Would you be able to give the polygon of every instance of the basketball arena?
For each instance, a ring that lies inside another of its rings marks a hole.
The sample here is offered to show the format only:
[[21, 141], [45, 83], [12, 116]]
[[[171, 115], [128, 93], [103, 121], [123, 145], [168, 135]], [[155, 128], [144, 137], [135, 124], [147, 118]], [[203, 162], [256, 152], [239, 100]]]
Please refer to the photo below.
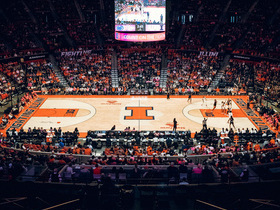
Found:
[[173, 210], [186, 209], [271, 210], [280, 208], [280, 10], [280, 0], [87, 0], [11, 0], [4, 2], [0, 10], [0, 209], [11, 210], [17, 209], [122, 210]]

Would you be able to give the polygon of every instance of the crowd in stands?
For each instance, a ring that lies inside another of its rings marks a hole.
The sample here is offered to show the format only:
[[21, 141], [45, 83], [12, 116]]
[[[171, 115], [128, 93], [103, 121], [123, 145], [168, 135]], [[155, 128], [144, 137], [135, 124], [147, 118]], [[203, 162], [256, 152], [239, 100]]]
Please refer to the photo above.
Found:
[[[76, 46], [86, 46], [84, 47], [95, 45], [97, 44], [96, 37], [94, 30], [96, 30], [95, 27], [94, 19], [93, 15], [91, 16], [87, 16], [89, 7], [94, 6], [89, 2], [81, 2], [81, 8], [86, 10], [85, 11], [86, 15], [86, 19], [84, 21], [80, 20], [77, 9], [74, 3], [74, 0], [73, 2], [69, 2], [69, 4], [64, 4], [63, 1], [53, 1], [54, 6], [57, 12], [60, 17], [65, 23], [66, 27], [66, 31], [74, 42]], [[84, 3], [89, 3], [89, 6], [88, 4], [86, 9]], [[95, 14], [97, 14], [92, 11], [90, 12]]]
[[69, 82], [69, 88], [65, 89], [66, 94], [111, 94], [111, 54], [104, 51], [99, 52], [93, 52], [87, 56], [86, 54], [79, 56], [73, 56], [61, 57], [60, 60], [59, 66], [64, 76]]
[[[10, 3], [3, 9], [3, 19], [0, 23], [4, 36], [0, 44], [3, 53], [5, 51], [13, 52], [15, 49], [17, 55], [20, 55], [18, 51], [25, 50], [40, 49], [46, 45], [52, 50], [69, 46], [68, 34], [76, 46], [88, 46], [97, 44], [97, 37], [99, 33], [105, 42], [112, 44], [114, 40], [113, 14], [114, 6], [111, 2], [104, 0], [103, 4], [106, 4], [106, 9], [112, 11], [107, 13], [102, 18], [99, 12], [103, 5], [99, 3], [93, 3], [87, 0], [82, 0], [65, 4], [64, 1], [44, 1], [40, 0], [36, 1], [32, 0], [24, 3], [18, 0]], [[215, 0], [198, 2], [192, 1], [185, 4], [182, 0], [182, 4], [172, 3], [171, 6], [176, 10], [184, 11], [187, 24], [178, 25], [178, 21], [175, 17], [170, 19], [170, 30], [167, 30], [167, 43], [172, 45], [176, 44], [178, 35], [176, 32], [183, 28], [183, 35], [181, 45], [183, 48], [199, 50], [205, 48], [216, 25], [218, 26], [215, 32], [216, 37], [210, 48], [217, 51], [224, 50], [229, 47], [236, 52], [254, 55], [269, 55], [268, 51], [273, 52], [271, 55], [277, 52], [277, 35], [279, 32], [279, 17], [275, 16], [278, 5], [275, 1], [262, 2], [258, 2], [248, 17], [248, 21], [244, 23], [241, 21], [255, 1], [247, 1], [245, 5], [240, 1], [231, 2], [225, 15], [221, 16], [228, 2]], [[243, 35], [244, 39], [238, 49], [232, 49], [233, 45]], [[170, 35], [170, 31], [175, 32]], [[218, 20], [222, 17], [222, 21]]]
[[[37, 44], [35, 39], [31, 35], [28, 28], [29, 23], [21, 24], [17, 23], [19, 24], [12, 24], [6, 25], [6, 23], [4, 27], [2, 24], [2, 33], [4, 33], [7, 37], [7, 38], [10, 42], [11, 46], [13, 46], [13, 49], [17, 49], [19, 51], [26, 50], [24, 49], [29, 49], [31, 50], [35, 48], [39, 48], [39, 45]], [[19, 53], [19, 55], [16, 54], [15, 52], [14, 56], [18, 56], [21, 54], [23, 53]]]
[[[86, 21], [87, 20], [91, 20], [93, 21], [96, 15], [98, 15], [99, 10], [100, 6], [100, 2], [93, 2], [90, 0], [80, 0], [78, 1], [81, 8], [85, 16]], [[105, 5], [109, 7], [110, 5], [105, 3], [108, 3], [104, 1]]]
[[[12, 62], [5, 64], [3, 63], [1, 66], [1, 70], [2, 74], [6, 75], [9, 78], [13, 85], [17, 87], [16, 89], [21, 88], [21, 87], [25, 81], [24, 82], [25, 75], [25, 71], [20, 63], [16, 62]], [[11, 83], [10, 85], [12, 86]]]
[[[245, 164], [250, 165], [278, 162], [280, 160], [279, 139], [275, 141], [272, 137], [268, 144], [264, 143], [264, 148], [258, 144], [252, 145], [247, 148], [239, 146], [231, 146], [218, 148], [214, 146], [202, 144], [199, 143], [192, 146], [185, 146], [187, 156], [178, 156], [175, 151], [174, 155], [177, 159], [169, 159], [170, 155], [165, 155], [175, 148], [174, 142], [169, 145], [168, 141], [158, 144], [154, 141], [149, 143], [147, 147], [129, 144], [121, 146], [116, 144], [113, 147], [105, 149], [103, 156], [99, 156], [93, 155], [92, 149], [89, 140], [83, 146], [79, 143], [73, 147], [67, 147], [60, 143], [58, 146], [48, 144], [46, 145], [26, 143], [22, 144], [22, 150], [13, 147], [7, 150], [6, 146], [11, 146], [12, 141], [3, 140], [0, 149], [0, 177], [3, 176], [5, 170], [8, 171], [9, 179], [13, 179], [25, 170], [27, 165], [43, 165], [47, 164], [51, 169], [55, 168], [54, 173], [58, 173], [58, 168], [67, 164], [65, 172], [70, 171], [71, 175], [68, 181], [73, 179], [75, 173], [79, 178], [82, 168], [88, 173], [91, 168], [87, 167], [92, 165], [91, 180], [95, 178], [100, 180], [102, 176], [108, 176], [108, 173], [126, 173], [131, 179], [148, 178], [168, 178], [169, 182], [176, 183], [183, 180], [182, 174], [189, 174], [185, 177], [189, 183], [196, 183], [203, 180], [196, 180], [198, 175], [204, 174], [208, 170], [212, 171], [211, 166], [221, 173], [221, 182], [227, 182], [228, 177], [224, 181], [223, 172], [229, 173], [228, 169], [231, 167], [239, 167]], [[193, 162], [191, 154], [213, 154], [204, 159], [203, 165]], [[135, 165], [135, 169], [139, 174], [136, 176], [131, 175], [131, 170], [113, 167], [112, 169], [104, 167], [109, 165], [114, 166]], [[74, 154], [83, 154], [91, 156], [87, 160], [82, 163], [78, 162]], [[61, 135], [59, 130], [52, 129], [48, 132]], [[170, 165], [165, 169], [155, 168], [158, 165]], [[50, 153], [46, 154], [34, 153], [34, 151], [45, 151]], [[33, 135], [40, 129], [33, 129], [33, 131], [27, 131]], [[55, 181], [62, 181], [66, 178], [64, 172], [64, 176], [60, 175], [61, 179]], [[155, 176], [153, 173], [158, 170], [159, 175]], [[81, 164], [77, 166], [71, 166], [77, 163]], [[167, 153], [161, 156], [160, 152]], [[208, 180], [204, 182], [210, 182], [214, 179]], [[54, 181], [51, 179], [52, 174], [49, 181]], [[74, 133], [79, 131], [75, 130]], [[163, 150], [159, 149], [160, 146]], [[69, 155], [64, 154], [69, 153]]]
[[[82, 143], [78, 140], [79, 132], [77, 128], [72, 132], [62, 132], [61, 128], [50, 128], [49, 130], [34, 127], [33, 129], [29, 128], [27, 132], [22, 129], [18, 132], [15, 129], [6, 131], [6, 138], [2, 137], [2, 143], [16, 148], [20, 148], [26, 150], [51, 152], [58, 153], [79, 154], [92, 155], [94, 150], [97, 151], [106, 145], [103, 155], [108, 156], [114, 155], [121, 156], [139, 156], [143, 157], [152, 156], [163, 156], [194, 155], [200, 155], [217, 154], [227, 152], [231, 152], [254, 151], [259, 152], [262, 150], [280, 146], [279, 140], [274, 133], [269, 130], [265, 131], [253, 129], [240, 129], [236, 130], [224, 128], [219, 132], [215, 129], [207, 129], [203, 128], [200, 132], [196, 132], [192, 139], [190, 131], [184, 132], [161, 132], [117, 131], [108, 131], [104, 133], [89, 131], [85, 142]], [[27, 95], [22, 100], [21, 105], [26, 100], [32, 100], [31, 95]], [[107, 140], [102, 144], [102, 139]]]
[[1, 58], [19, 57], [20, 56], [36, 54], [41, 52], [44, 51], [36, 40], [31, 34], [29, 28], [29, 23], [27, 22], [21, 23], [23, 22], [10, 23], [12, 22], [6, 23], [8, 22], [1, 21], [0, 24], [0, 28], [2, 32], [0, 57]]
[[[253, 87], [254, 85], [254, 74], [252, 74], [253, 68], [254, 68], [252, 65], [244, 63], [233, 61], [235, 60], [230, 60], [228, 65], [225, 70], [224, 73], [220, 79], [219, 84], [220, 87], [238, 87], [240, 91], [241, 90], [247, 92], [248, 88]], [[232, 94], [236, 93], [233, 89]]]
[[202, 5], [202, 7], [199, 14], [199, 20], [202, 21], [209, 21], [209, 23], [214, 22], [214, 23], [219, 20], [220, 16], [222, 13], [225, 6], [227, 2], [228, 1], [209, 0], [211, 1], [204, 1]]
[[37, 96], [37, 94], [33, 92], [31, 93], [26, 92], [21, 98], [20, 100], [19, 97], [17, 103], [5, 111], [7, 112], [1, 117], [1, 120], [0, 129], [4, 129], [8, 124], [10, 120], [16, 119], [17, 115], [20, 113], [21, 113], [25, 106], [29, 105]]
[[[30, 1], [24, 3], [11, 3], [3, 11], [7, 18], [1, 21], [1, 28], [4, 35], [1, 46], [2, 52], [8, 50], [10, 56], [18, 56], [26, 54], [31, 54], [44, 51], [43, 46], [53, 50], [65, 47], [69, 48], [68, 34], [74, 45], [86, 47], [96, 45], [98, 33], [108, 43], [113, 43], [113, 35], [114, 31], [112, 25], [102, 20], [99, 28], [97, 21], [100, 15], [96, 13], [101, 5], [86, 1], [79, 1], [77, 6], [73, 1], [66, 5], [61, 1]], [[277, 35], [279, 31], [278, 17], [272, 18], [273, 13], [262, 10], [263, 3], [259, 3], [249, 16], [248, 23], [238, 22], [218, 21], [227, 3], [214, 0], [209, 2], [203, 1], [196, 5], [192, 2], [182, 8], [186, 10], [188, 15], [193, 15], [194, 19], [184, 26], [173, 19], [167, 32], [167, 44], [172, 45], [178, 43], [176, 31], [183, 27], [182, 48], [187, 49], [200, 50], [204, 49], [216, 24], [218, 24], [213, 41], [208, 49], [214, 51], [234, 50], [235, 53], [266, 56], [268, 52], [277, 52]], [[131, 87], [141, 88], [153, 88], [156, 93], [166, 92], [163, 88], [159, 87], [161, 64], [162, 50], [158, 50], [158, 46], [152, 46], [153, 50], [143, 50], [133, 48], [134, 52], [127, 50], [121, 50], [118, 54], [118, 67], [121, 79], [119, 83], [119, 88], [113, 88], [107, 84], [109, 75], [105, 73], [104, 78], [106, 85], [100, 85], [93, 92], [107, 93], [111, 91], [120, 94], [126, 94]], [[206, 88], [213, 78], [219, 66], [210, 66], [213, 70], [203, 78], [198, 74], [205, 75], [203, 71], [192, 70], [195, 84], [185, 84], [180, 83], [179, 88], [173, 88], [170, 83], [171, 92], [199, 89], [198, 86]], [[187, 63], [203, 62], [205, 66], [209, 66], [209, 62], [213, 63], [215, 59], [205, 58], [196, 59], [192, 56], [184, 55], [177, 55], [168, 55], [170, 57], [169, 69], [181, 68], [185, 71]], [[240, 8], [241, 2], [237, 1], [230, 4], [227, 17], [233, 15], [237, 17], [246, 14], [253, 2], [249, 1]], [[179, 81], [189, 76], [182, 71], [178, 75], [170, 71], [169, 80]], [[76, 85], [70, 87], [67, 92], [77, 92], [78, 89], [88, 85], [79, 80]], [[234, 64], [232, 69], [221, 82], [232, 83], [231, 78], [238, 64]], [[270, 1], [263, 7], [276, 9], [275, 2]], [[278, 85], [268, 91], [276, 98]], [[72, 85], [74, 76], [69, 78], [67, 72], [67, 81]], [[237, 39], [242, 43], [235, 49]], [[106, 18], [111, 19], [112, 15], [106, 14]], [[178, 60], [183, 60], [181, 64], [177, 67]], [[38, 81], [43, 84], [49, 81]], [[79, 14], [79, 6], [83, 14]], [[112, 56], [108, 52], [108, 60]], [[84, 92], [92, 92], [87, 88]], [[138, 60], [144, 60], [140, 65]], [[85, 16], [85, 20], [81, 20], [83, 15]], [[244, 86], [244, 81], [239, 86]], [[64, 61], [63, 65], [69, 65]], [[113, 9], [110, 4], [108, 8]], [[128, 68], [129, 63], [133, 64]], [[25, 9], [25, 4], [29, 9]], [[202, 69], [206, 71], [207, 67]], [[271, 20], [271, 24], [267, 23]], [[277, 73], [277, 65], [275, 68]]]
[[14, 153], [12, 151], [3, 149], [4, 148], [0, 147], [0, 176], [1, 180], [2, 178], [5, 174], [8, 174], [9, 181], [14, 179], [18, 176], [24, 171], [26, 170], [24, 164], [29, 164], [32, 162], [29, 162], [30, 158], [31, 155], [26, 154], [22, 152]]
[[223, 23], [225, 24], [220, 24], [217, 30], [214, 38], [211, 44], [211, 48], [212, 48], [218, 51], [223, 51], [233, 49], [236, 43], [242, 36], [242, 32], [244, 29], [245, 31], [247, 26], [245, 25], [237, 24], [233, 24]]
[[54, 1], [55, 0], [51, 1], [60, 18], [60, 19], [65, 20], [72, 20], [79, 19], [79, 17], [77, 9], [76, 9], [74, 1], [73, 1], [66, 3], [62, 0], [58, 0]]
[[[185, 49], [201, 50], [205, 48], [206, 44], [210, 37], [210, 35], [213, 30], [215, 26], [218, 22], [220, 17], [227, 2], [228, 1], [220, 1], [213, 0], [209, 1], [201, 1], [193, 5], [193, 3], [186, 3], [186, 10], [190, 20], [186, 20], [185, 30], [183, 35], [183, 39], [181, 47]], [[192, 15], [192, 18], [190, 18], [190, 15]], [[197, 8], [194, 10], [195, 6]]]
[[[78, 128], [77, 130], [76, 128], [73, 132], [67, 131], [69, 132], [62, 132], [61, 128], [55, 129], [57, 128], [51, 128], [48, 130], [41, 128], [37, 127], [39, 128], [34, 127], [33, 129], [29, 128], [28, 128], [27, 132], [22, 129], [19, 131], [14, 130], [16, 129], [7, 130], [6, 133], [7, 138], [12, 140], [11, 142], [13, 146], [17, 146], [14, 144], [17, 142], [35, 142], [40, 145], [42, 143], [43, 143], [43, 145], [49, 144], [46, 146], [56, 145], [60, 144], [60, 146], [69, 146], [73, 145], [77, 142], [79, 134]], [[26, 144], [25, 147], [27, 150], [29, 144]], [[48, 149], [44, 147], [43, 147], [42, 149]], [[47, 151], [53, 151], [51, 150], [53, 149], [49, 150]], [[50, 148], [54, 148], [56, 147], [52, 147]]]
[[32, 29], [37, 36], [42, 42], [45, 46], [46, 46], [51, 50], [58, 49], [56, 48], [62, 47], [66, 47], [66, 41], [64, 36], [64, 32], [61, 24], [60, 24], [58, 19], [54, 17], [50, 8], [50, 5], [48, 1], [44, 1], [38, 0], [40, 1], [30, 1], [26, 2], [33, 14], [36, 19], [37, 23], [31, 25]]
[[280, 117], [279, 113], [273, 108], [274, 107], [268, 106], [268, 101], [264, 102], [265, 96], [266, 95], [256, 93], [251, 95], [249, 100], [250, 100], [253, 105], [254, 110], [261, 116], [270, 127], [272, 129], [276, 132], [279, 132], [280, 130]]
[[59, 82], [60, 82], [53, 70], [52, 64], [51, 63], [46, 61], [47, 60], [38, 60], [33, 62], [27, 63], [12, 62], [5, 64], [3, 63], [1, 66], [1, 72], [8, 77], [13, 84], [14, 88], [14, 92], [18, 92], [22, 89], [37, 90], [41, 91], [42, 86], [43, 87], [47, 88], [55, 86], [59, 86]]
[[277, 101], [280, 95], [279, 76], [279, 72], [280, 68], [278, 64], [266, 62], [262, 62], [255, 65], [255, 66], [256, 86], [263, 88], [264, 92], [267, 96], [273, 100]]
[[234, 15], [232, 14], [239, 16], [245, 15], [248, 11], [252, 5], [254, 1], [255, 0], [250, 0], [243, 3], [242, 1], [237, 1], [231, 2], [231, 4], [229, 8], [228, 9], [228, 14], [230, 15]]
[[262, 105], [263, 106], [257, 106], [257, 110], [259, 113], [271, 127], [273, 129], [277, 131], [279, 131], [280, 129], [280, 116], [278, 112], [275, 112], [273, 108]]
[[10, 98], [14, 96], [20, 97], [18, 96], [23, 93], [27, 90], [31, 91], [38, 90], [40, 91], [42, 87], [53, 87], [55, 83], [60, 83], [53, 71], [51, 64], [46, 62], [46, 60], [41, 61], [37, 61], [33, 63], [28, 63], [22, 64], [24, 63], [14, 62], [4, 63], [0, 64], [1, 80], [0, 90], [1, 92], [1, 105], [5, 105]]
[[244, 43], [240, 48], [244, 50], [244, 54], [258, 55], [261, 56], [269, 56], [274, 57], [273, 53], [270, 53], [268, 49], [272, 49], [276, 46], [272, 43], [277, 39], [277, 33], [279, 33], [279, 18], [274, 15], [279, 5], [277, 2], [270, 0], [266, 2], [258, 2], [251, 14], [248, 18], [248, 22], [252, 24], [249, 30], [246, 35]]
[[271, 45], [273, 41], [279, 33], [279, 26], [278, 28], [273, 26], [264, 26], [261, 24], [252, 23], [244, 38], [244, 40], [239, 50], [242, 54], [246, 54], [258, 56], [258, 55], [262, 56], [266, 56], [266, 51], [269, 45]]
[[15, 90], [12, 85], [10, 80], [3, 74], [2, 69], [2, 65], [1, 67], [1, 71], [0, 86], [1, 102], [1, 106], [4, 105], [7, 100], [7, 99]]
[[89, 22], [90, 23], [82, 23], [79, 21], [70, 21], [72, 22], [68, 22], [67, 29], [68, 32], [70, 37], [74, 40], [77, 46], [83, 46], [96, 45], [97, 43], [94, 30], [94, 26], [93, 23]]
[[123, 93], [127, 93], [128, 89], [132, 88], [143, 89], [141, 88], [151, 89], [159, 86], [160, 78], [162, 50], [160, 49], [138, 48], [136, 47], [131, 49], [124, 49], [119, 52], [117, 56], [118, 62], [118, 66], [120, 82], [119, 83], [122, 89]]
[[16, 2], [10, 3], [8, 7], [4, 9], [4, 14], [5, 18], [1, 19], [1, 30], [3, 33], [3, 38], [4, 40], [1, 55], [1, 57], [5, 58], [21, 56], [41, 53], [45, 51], [43, 47], [42, 43], [48, 46], [53, 49], [63, 42], [60, 38], [62, 34], [62, 31], [56, 20], [52, 17], [49, 5], [49, 3], [45, 1], [27, 1], [26, 4], [34, 15], [31, 19], [26, 8], [25, 10], [25, 5], [21, 2]]
[[[20, 2], [11, 2], [6, 4], [8, 5], [2, 9], [4, 9], [4, 13], [6, 18], [1, 18], [1, 33], [3, 33], [3, 38], [5, 38], [8, 44], [13, 49], [19, 51], [23, 50], [28, 49], [38, 48], [39, 46], [36, 41], [34, 37], [31, 34], [29, 28], [31, 21], [26, 10], [23, 9], [23, 4]], [[11, 20], [13, 21], [8, 21]]]
[[201, 50], [205, 45], [207, 40], [208, 40], [210, 33], [208, 32], [212, 30], [214, 26], [212, 25], [208, 22], [200, 22], [202, 23], [192, 24], [187, 24], [183, 39], [182, 47], [180, 47], [184, 49]]
[[254, 63], [248, 63], [242, 62], [235, 60], [230, 60], [228, 65], [227, 65], [225, 70], [222, 75], [219, 82], [219, 86], [223, 88], [226, 87], [236, 87], [240, 90], [247, 92], [249, 88], [255, 88], [257, 92], [278, 103], [279, 93], [279, 65], [276, 63], [265, 61]]
[[215, 57], [199, 56], [194, 54], [190, 54], [183, 52], [170, 50], [168, 53], [168, 69], [167, 88], [171, 94], [175, 94], [196, 93], [201, 89], [207, 89], [215, 76], [217, 71], [220, 67], [219, 57]]
[[[105, 12], [103, 21], [99, 22], [101, 23], [99, 26], [99, 31], [102, 39], [105, 43], [109, 45], [116, 44], [120, 44], [120, 42], [116, 41], [115, 38], [115, 23], [114, 18], [115, 20], [114, 13], [106, 12]], [[114, 4], [112, 4], [110, 0], [103, 0], [105, 6], [106, 4], [106, 9], [104, 10], [114, 11], [115, 7]], [[95, 5], [97, 5], [96, 3]], [[97, 16], [98, 18], [98, 15]], [[98, 23], [98, 20], [97, 21]], [[108, 21], [105, 21], [106, 20]]]

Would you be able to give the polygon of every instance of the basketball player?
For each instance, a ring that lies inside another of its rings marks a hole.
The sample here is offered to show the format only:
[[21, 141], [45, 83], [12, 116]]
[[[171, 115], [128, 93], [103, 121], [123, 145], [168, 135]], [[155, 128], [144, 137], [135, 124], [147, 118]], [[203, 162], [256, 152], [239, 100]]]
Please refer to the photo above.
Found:
[[217, 100], [215, 98], [214, 101], [213, 108], [211, 112], [213, 112], [215, 109], [217, 105]]
[[222, 101], [221, 103], [221, 107], [222, 113], [226, 113], [225, 102], [226, 101]]
[[231, 99], [228, 99], [227, 102], [228, 109], [231, 108], [232, 108], [232, 103]]
[[202, 98], [202, 105], [201, 105], [202, 107], [205, 102], [206, 106], [207, 108], [207, 100], [205, 96]]
[[173, 120], [173, 131], [177, 132], [176, 131], [177, 127], [177, 122], [175, 117]]
[[234, 128], [235, 129], [236, 129], [234, 123], [234, 118], [231, 116], [228, 121], [229, 125], [229, 129], [231, 129], [231, 124]]
[[188, 97], [188, 98], [187, 102], [192, 103], [191, 92]]
[[248, 99], [247, 102], [247, 109], [250, 109], [250, 99]]
[[232, 110], [231, 108], [228, 108], [228, 113], [227, 113], [229, 117], [229, 118], [233, 117]]
[[202, 130], [203, 128], [203, 130], [207, 130], [207, 119], [205, 117], [202, 122], [203, 126]]

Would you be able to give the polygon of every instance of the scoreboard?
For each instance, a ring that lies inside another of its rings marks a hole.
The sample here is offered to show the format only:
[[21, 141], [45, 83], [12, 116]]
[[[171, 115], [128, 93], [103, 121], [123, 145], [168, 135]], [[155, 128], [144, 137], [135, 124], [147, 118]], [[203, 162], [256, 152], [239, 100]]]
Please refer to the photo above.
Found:
[[[165, 39], [166, 19], [166, 0], [115, 0], [115, 39], [123, 41], [132, 41], [136, 42], [160, 41]], [[140, 32], [141, 34], [136, 35]], [[136, 38], [140, 38], [139, 40]]]

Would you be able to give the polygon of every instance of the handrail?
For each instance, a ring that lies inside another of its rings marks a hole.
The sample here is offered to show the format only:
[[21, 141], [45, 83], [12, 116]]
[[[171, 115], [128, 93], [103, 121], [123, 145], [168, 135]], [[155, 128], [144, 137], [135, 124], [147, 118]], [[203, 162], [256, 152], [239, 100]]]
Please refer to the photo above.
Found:
[[[160, 157], [163, 158], [167, 158], [167, 161], [164, 162], [173, 162], [177, 161], [178, 158], [186, 158], [193, 161], [193, 163], [199, 164], [200, 163], [201, 163], [208, 158], [211, 157], [219, 155], [224, 156], [232, 156], [233, 153], [231, 152], [228, 152], [224, 153], [211, 154], [203, 155], [188, 155], [168, 156], [156, 156], [156, 158]], [[92, 157], [92, 155], [75, 154], [59, 153], [47, 152], [35, 151], [29, 150], [28, 152], [32, 154], [39, 155], [52, 156], [50, 155], [61, 156], [71, 156], [75, 159], [77, 163], [84, 163], [88, 161], [90, 157], [91, 159]], [[14, 148], [6, 147], [2, 147], [9, 150], [13, 150], [22, 152], [26, 152], [26, 150]], [[109, 157], [132, 157], [136, 158], [139, 156], [132, 156], [118, 155], [120, 156], [114, 155], [109, 155], [105, 157]], [[280, 147], [275, 147], [277, 148], [270, 148], [264, 151], [279, 149], [280, 149]], [[143, 157], [143, 156], [140, 158], [145, 158], [150, 159], [154, 157], [155, 156], [147, 156]], [[238, 154], [241, 154], [243, 152], [238, 152]], [[100, 157], [104, 157], [104, 155], [100, 155]]]
[[[169, 156], [168, 155], [166, 156], [156, 155], [156, 157], [160, 157], [164, 158], [166, 157], [169, 159], [188, 158], [192, 159], [193, 158], [201, 158], [201, 157], [205, 158], [215, 156], [219, 154], [220, 155], [230, 155], [233, 153], [231, 152], [227, 152], [225, 153], [220, 153], [201, 155], [187, 155]], [[93, 155], [74, 154], [64, 153], [55, 153], [51, 152], [39, 151], [28, 150], [28, 152], [36, 154], [45, 155], [54, 155], [61, 156], [59, 155], [66, 156], [83, 157], [87, 157], [89, 158], [93, 156]], [[136, 155], [128, 155], [130, 156], [122, 155], [106, 155], [106, 157], [139, 157]], [[4, 149], [13, 150], [24, 152], [26, 152], [26, 150], [16, 148], [8, 147], [3, 147]], [[147, 158], [151, 158], [155, 157], [152, 155], [147, 156], [142, 156], [140, 157]], [[100, 155], [100, 157], [104, 157], [104, 155]]]
[[[235, 152], [224, 152], [222, 153], [217, 153], [201, 155], [196, 155], [189, 154], [191, 155], [186, 155], [168, 156], [169, 155], [164, 156], [160, 155], [156, 155], [155, 157], [160, 157], [165, 158], [165, 157], [173, 159], [184, 158], [193, 158], [206, 157], [210, 157], [218, 155], [222, 155], [223, 156], [227, 155], [231, 155]], [[59, 155], [66, 156], [71, 156], [69, 155], [76, 157], [91, 157], [96, 155], [73, 154], [65, 153], [57, 153], [41, 151], [28, 150], [29, 151], [27, 152], [43, 155], [56, 155], [61, 156]], [[127, 155], [129, 156], [123, 155], [106, 155], [107, 158], [108, 157], [138, 157], [137, 155]], [[17, 148], [8, 147], [6, 146], [2, 146], [2, 148], [6, 149], [19, 151], [24, 152], [26, 152], [27, 150], [25, 150]], [[280, 147], [274, 147], [272, 148], [268, 148], [260, 150], [259, 152], [265, 151], [269, 151], [276, 150], [280, 149]], [[147, 156], [141, 156], [139, 157], [147, 158], [152, 158], [155, 156], [153, 155], [149, 155]], [[246, 152], [251, 152], [249, 151], [239, 151], [238, 154]], [[105, 155], [100, 155], [100, 157], [104, 157]]]

